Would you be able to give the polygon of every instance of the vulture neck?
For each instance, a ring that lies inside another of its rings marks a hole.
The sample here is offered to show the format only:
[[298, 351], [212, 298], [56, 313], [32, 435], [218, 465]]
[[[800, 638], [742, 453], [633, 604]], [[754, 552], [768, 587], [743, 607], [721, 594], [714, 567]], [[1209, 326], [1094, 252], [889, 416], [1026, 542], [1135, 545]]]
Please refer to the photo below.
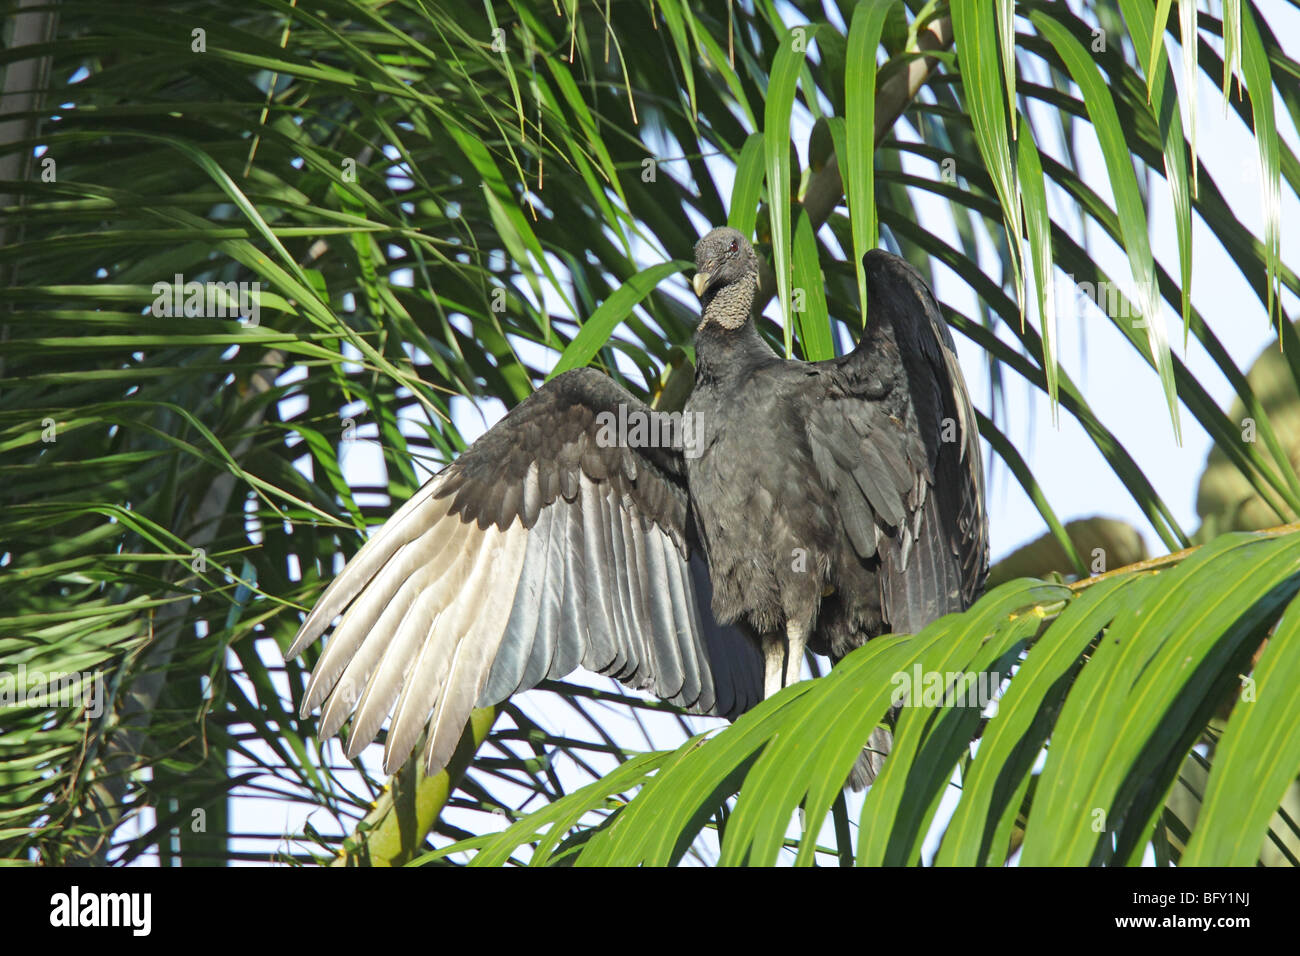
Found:
[[705, 303], [702, 320], [694, 336], [698, 382], [719, 383], [746, 376], [752, 367], [772, 358], [773, 352], [756, 330], [751, 314], [757, 282], [755, 277], [748, 276], [741, 280], [722, 287]]

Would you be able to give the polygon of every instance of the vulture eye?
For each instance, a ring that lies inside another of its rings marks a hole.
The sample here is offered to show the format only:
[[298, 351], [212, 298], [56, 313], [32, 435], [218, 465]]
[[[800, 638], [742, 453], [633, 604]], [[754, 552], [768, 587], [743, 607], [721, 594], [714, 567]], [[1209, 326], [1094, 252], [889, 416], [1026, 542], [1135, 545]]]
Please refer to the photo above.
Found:
[[730, 244], [729, 252], [733, 254], [738, 251], [738, 240], [733, 238]]

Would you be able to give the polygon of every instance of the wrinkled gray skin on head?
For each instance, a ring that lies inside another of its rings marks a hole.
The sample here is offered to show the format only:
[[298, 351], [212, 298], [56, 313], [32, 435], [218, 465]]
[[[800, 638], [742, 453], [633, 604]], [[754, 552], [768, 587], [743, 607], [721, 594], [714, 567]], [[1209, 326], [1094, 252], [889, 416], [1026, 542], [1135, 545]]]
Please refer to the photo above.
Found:
[[720, 288], [737, 284], [751, 292], [757, 281], [758, 271], [757, 258], [748, 240], [737, 230], [727, 227], [720, 227], [712, 230], [699, 240], [695, 248], [695, 263], [697, 271], [692, 283], [693, 288], [706, 307]]

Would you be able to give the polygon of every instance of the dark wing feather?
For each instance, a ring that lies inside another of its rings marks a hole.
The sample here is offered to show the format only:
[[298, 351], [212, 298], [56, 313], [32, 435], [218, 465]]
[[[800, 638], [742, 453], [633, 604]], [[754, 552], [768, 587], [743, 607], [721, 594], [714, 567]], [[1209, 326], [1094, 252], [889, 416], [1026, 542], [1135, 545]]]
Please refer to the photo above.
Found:
[[816, 365], [828, 374], [827, 397], [809, 414], [809, 437], [821, 480], [836, 498], [846, 534], [861, 558], [879, 554], [882, 613], [891, 632], [914, 633], [941, 615], [968, 607], [983, 584], [988, 564], [988, 534], [976, 420], [955, 353], [952, 337], [924, 280], [908, 262], [880, 249], [864, 256], [868, 293], [868, 325], [856, 349], [845, 357]]
[[649, 413], [649, 409], [605, 376], [592, 370], [574, 370], [543, 386], [410, 498], [337, 576], [302, 625], [288, 655], [293, 657], [313, 642], [342, 614], [310, 679], [302, 714], [322, 705], [322, 735], [332, 734], [355, 712], [347, 747], [350, 757], [364, 748], [391, 714], [384, 768], [390, 773], [406, 759], [427, 724], [430, 732], [424, 759], [432, 773], [449, 761], [473, 707], [493, 704], [548, 677], [562, 677], [581, 664], [695, 712], [733, 717], [762, 699], [762, 659], [752, 637], [712, 619], [707, 566], [690, 551], [688, 500], [679, 449], [629, 448], [600, 440], [601, 412]]
[[[944, 614], [966, 609], [984, 584], [988, 566], [988, 531], [976, 420], [955, 353], [952, 337], [922, 276], [904, 260], [879, 249], [865, 255], [869, 318], [862, 338], [852, 354], [815, 365], [828, 379], [824, 397], [809, 414], [808, 434], [819, 476], [836, 501], [846, 536], [861, 559], [878, 556], [877, 582], [883, 627], [894, 633], [915, 633]], [[892, 742], [889, 731], [877, 726], [851, 775], [851, 785], [859, 790], [873, 781]]]
[[[902, 258], [881, 250], [873, 250], [864, 257], [868, 286], [868, 306], [873, 321], [891, 328], [903, 361], [918, 435], [925, 445], [932, 480], [929, 488], [921, 484], [910, 516], [915, 528], [900, 548], [884, 555], [890, 585], [884, 593], [886, 614], [894, 630], [913, 634], [940, 615], [968, 608], [984, 585], [989, 563], [988, 529], [978, 426], [950, 332], [933, 295], [920, 273]], [[904, 574], [914, 561], [916, 571]]]

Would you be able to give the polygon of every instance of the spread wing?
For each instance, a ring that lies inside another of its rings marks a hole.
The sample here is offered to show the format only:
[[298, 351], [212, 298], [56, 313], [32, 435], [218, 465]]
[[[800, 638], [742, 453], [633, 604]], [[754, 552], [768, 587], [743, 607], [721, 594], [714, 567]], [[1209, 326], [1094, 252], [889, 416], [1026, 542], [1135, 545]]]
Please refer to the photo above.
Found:
[[817, 364], [830, 373], [829, 395], [809, 416], [808, 433], [819, 475], [835, 496], [846, 533], [861, 558], [879, 555], [882, 615], [891, 632], [914, 633], [941, 615], [968, 607], [983, 584], [988, 564], [988, 536], [977, 425], [950, 333], [921, 275], [901, 258], [879, 249], [865, 255], [868, 295], [868, 326], [855, 350], [843, 358]]
[[540, 388], [407, 501], [349, 562], [304, 621], [287, 656], [298, 655], [342, 615], [311, 676], [302, 708], [304, 716], [322, 703], [321, 736], [333, 735], [355, 710], [346, 753], [355, 757], [391, 714], [383, 767], [390, 774], [407, 758], [426, 724], [430, 731], [424, 760], [430, 774], [450, 760], [473, 707], [491, 705], [546, 678], [560, 678], [579, 666], [611, 676], [695, 713], [733, 717], [762, 699], [762, 659], [751, 636], [713, 620], [707, 564], [689, 548], [692, 539], [680, 447], [630, 447], [617, 441], [620, 406], [627, 422], [652, 411], [603, 374], [586, 368], [565, 373]]

